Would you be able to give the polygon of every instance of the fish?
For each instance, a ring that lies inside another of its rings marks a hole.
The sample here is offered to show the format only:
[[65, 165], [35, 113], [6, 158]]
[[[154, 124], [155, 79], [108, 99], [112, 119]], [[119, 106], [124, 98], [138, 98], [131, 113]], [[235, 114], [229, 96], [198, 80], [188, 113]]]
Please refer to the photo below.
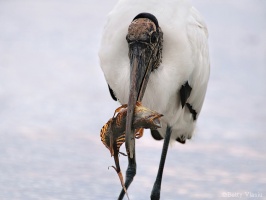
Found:
[[[123, 104], [123, 105], [117, 108], [114, 113], [113, 117], [109, 119], [107, 123], [103, 126], [100, 132], [100, 137], [103, 144], [109, 149], [110, 153], [114, 158], [115, 164], [117, 166], [112, 166], [116, 171], [119, 177], [122, 186], [128, 198], [129, 199], [124, 183], [123, 176], [121, 172], [119, 161], [119, 156], [118, 158], [119, 153], [123, 155], [127, 155], [120, 152], [120, 148], [125, 141], [126, 118], [127, 114], [127, 104]], [[149, 109], [145, 107], [138, 101], [136, 104], [134, 111], [134, 116], [132, 124], [133, 128], [135, 131], [135, 138], [140, 139], [143, 135], [144, 129], [156, 129], [161, 127], [160, 119], [163, 115], [155, 111]]]
[[[113, 117], [110, 119], [108, 121], [102, 128], [100, 132], [100, 135], [102, 143], [108, 148], [111, 154], [113, 157], [115, 152], [119, 152], [119, 150], [121, 146], [125, 141], [126, 116], [127, 114], [127, 104], [124, 104], [115, 110]], [[163, 115], [155, 111], [153, 111], [143, 106], [142, 106], [141, 102], [137, 102], [135, 107], [134, 114], [133, 123], [133, 127], [136, 131], [135, 132], [135, 138], [137, 138], [138, 139], [142, 137], [144, 129], [156, 129], [161, 127], [160, 120], [160, 119]]]

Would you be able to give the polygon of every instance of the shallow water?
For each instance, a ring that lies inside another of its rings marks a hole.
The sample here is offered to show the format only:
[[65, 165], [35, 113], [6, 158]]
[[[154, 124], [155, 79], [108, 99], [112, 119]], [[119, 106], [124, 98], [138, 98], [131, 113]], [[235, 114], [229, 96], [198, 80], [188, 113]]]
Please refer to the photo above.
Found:
[[[75, 1], [0, 1], [0, 200], [33, 200], [38, 199], [59, 200], [116, 199], [120, 189], [120, 184], [116, 174], [112, 169], [108, 170], [108, 166], [114, 165], [108, 151], [102, 144], [99, 137], [99, 131], [104, 123], [109, 119], [118, 104], [111, 100], [104, 78], [99, 66], [97, 54], [101, 33], [107, 14], [115, 4], [114, 0], [96, 2], [79, 0]], [[194, 0], [194, 4], [202, 13], [208, 25], [210, 37], [211, 77], [205, 103], [198, 124], [195, 137], [185, 145], [173, 144], [169, 151], [165, 167], [161, 199], [230, 199], [232, 195], [242, 194], [242, 199], [253, 199], [251, 193], [259, 195], [254, 199], [266, 199], [266, 146], [265, 142], [266, 123], [266, 78], [266, 23], [266, 3], [259, 0], [224, 1]], [[137, 141], [137, 155], [138, 171], [133, 183], [128, 191], [131, 199], [148, 199], [157, 171], [162, 143], [152, 140], [148, 131], [143, 138]], [[127, 158], [121, 158], [123, 172], [126, 168]]]

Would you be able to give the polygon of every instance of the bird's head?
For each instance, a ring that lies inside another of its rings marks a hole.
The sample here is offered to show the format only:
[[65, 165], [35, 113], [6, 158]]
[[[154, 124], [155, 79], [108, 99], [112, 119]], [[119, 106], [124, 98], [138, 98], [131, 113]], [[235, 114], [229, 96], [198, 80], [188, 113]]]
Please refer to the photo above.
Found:
[[157, 20], [155, 16], [149, 13], [139, 13], [133, 20], [129, 26], [127, 35], [126, 39], [128, 43], [129, 50], [130, 68], [130, 90], [128, 106], [127, 121], [127, 125], [126, 132], [130, 131], [133, 118], [134, 110], [135, 105], [137, 101], [142, 101], [149, 78], [152, 71], [157, 69], [161, 63], [162, 57], [162, 48], [163, 34]]
[[[141, 90], [137, 97], [140, 102], [143, 97], [150, 73], [155, 69], [159, 67], [162, 59], [162, 48], [163, 34], [157, 20], [155, 16], [149, 13], [139, 13], [133, 20], [129, 26], [128, 31], [128, 35], [127, 33], [126, 39], [128, 43], [129, 51], [129, 55], [131, 71], [131, 82], [133, 78], [137, 78], [136, 83], [140, 88], [137, 89]], [[139, 72], [133, 77], [133, 72]]]

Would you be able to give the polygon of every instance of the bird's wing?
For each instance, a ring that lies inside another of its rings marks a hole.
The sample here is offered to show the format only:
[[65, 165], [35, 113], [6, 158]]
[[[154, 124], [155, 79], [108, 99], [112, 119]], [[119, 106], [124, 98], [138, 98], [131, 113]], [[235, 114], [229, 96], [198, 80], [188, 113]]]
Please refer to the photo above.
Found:
[[[183, 120], [187, 121], [192, 127], [191, 119], [195, 122], [201, 110], [206, 92], [209, 77], [210, 69], [209, 59], [208, 44], [208, 33], [207, 28], [201, 16], [197, 10], [193, 7], [191, 7], [187, 25], [187, 35], [189, 42], [191, 50], [191, 60], [194, 67], [188, 77], [188, 80], [184, 81], [184, 82], [180, 89], [179, 93], [180, 97], [180, 101], [182, 108], [186, 110], [185, 114], [186, 113], [190, 113], [192, 117], [184, 117]], [[192, 135], [193, 131], [175, 138], [177, 139], [175, 140], [181, 143], [185, 143], [186, 139], [190, 139]]]
[[[192, 61], [194, 65], [194, 68], [188, 79], [187, 83], [189, 87], [184, 88], [189, 93], [188, 98], [186, 95], [186, 103], [188, 110], [192, 113], [194, 121], [201, 110], [206, 92], [208, 80], [209, 80], [210, 66], [209, 60], [208, 43], [208, 32], [207, 27], [201, 16], [197, 10], [192, 6], [190, 13], [191, 13], [188, 20], [187, 31], [188, 37], [190, 44], [192, 52]], [[181, 99], [182, 106], [185, 103]], [[190, 90], [189, 86], [191, 88], [191, 92]]]

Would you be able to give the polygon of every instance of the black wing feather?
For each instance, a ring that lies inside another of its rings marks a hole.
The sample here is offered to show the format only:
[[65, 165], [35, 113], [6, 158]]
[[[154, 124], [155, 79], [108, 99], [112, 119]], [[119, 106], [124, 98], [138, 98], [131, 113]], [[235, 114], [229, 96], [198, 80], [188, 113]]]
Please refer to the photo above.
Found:
[[182, 108], [184, 108], [185, 104], [192, 115], [194, 121], [195, 120], [197, 119], [197, 114], [196, 110], [194, 110], [192, 105], [188, 103], [187, 104], [187, 99], [188, 99], [191, 93], [192, 89], [190, 85], [188, 84], [188, 80], [184, 85], [181, 86], [180, 93], [180, 97]]
[[108, 85], [109, 91], [111, 96], [113, 100], [117, 101], [117, 99], [114, 93], [114, 92], [109, 85], [108, 83]]
[[182, 108], [184, 107], [187, 101], [187, 100], [189, 97], [192, 89], [188, 83], [188, 81], [183, 85], [182, 86], [180, 90], [180, 96]]

